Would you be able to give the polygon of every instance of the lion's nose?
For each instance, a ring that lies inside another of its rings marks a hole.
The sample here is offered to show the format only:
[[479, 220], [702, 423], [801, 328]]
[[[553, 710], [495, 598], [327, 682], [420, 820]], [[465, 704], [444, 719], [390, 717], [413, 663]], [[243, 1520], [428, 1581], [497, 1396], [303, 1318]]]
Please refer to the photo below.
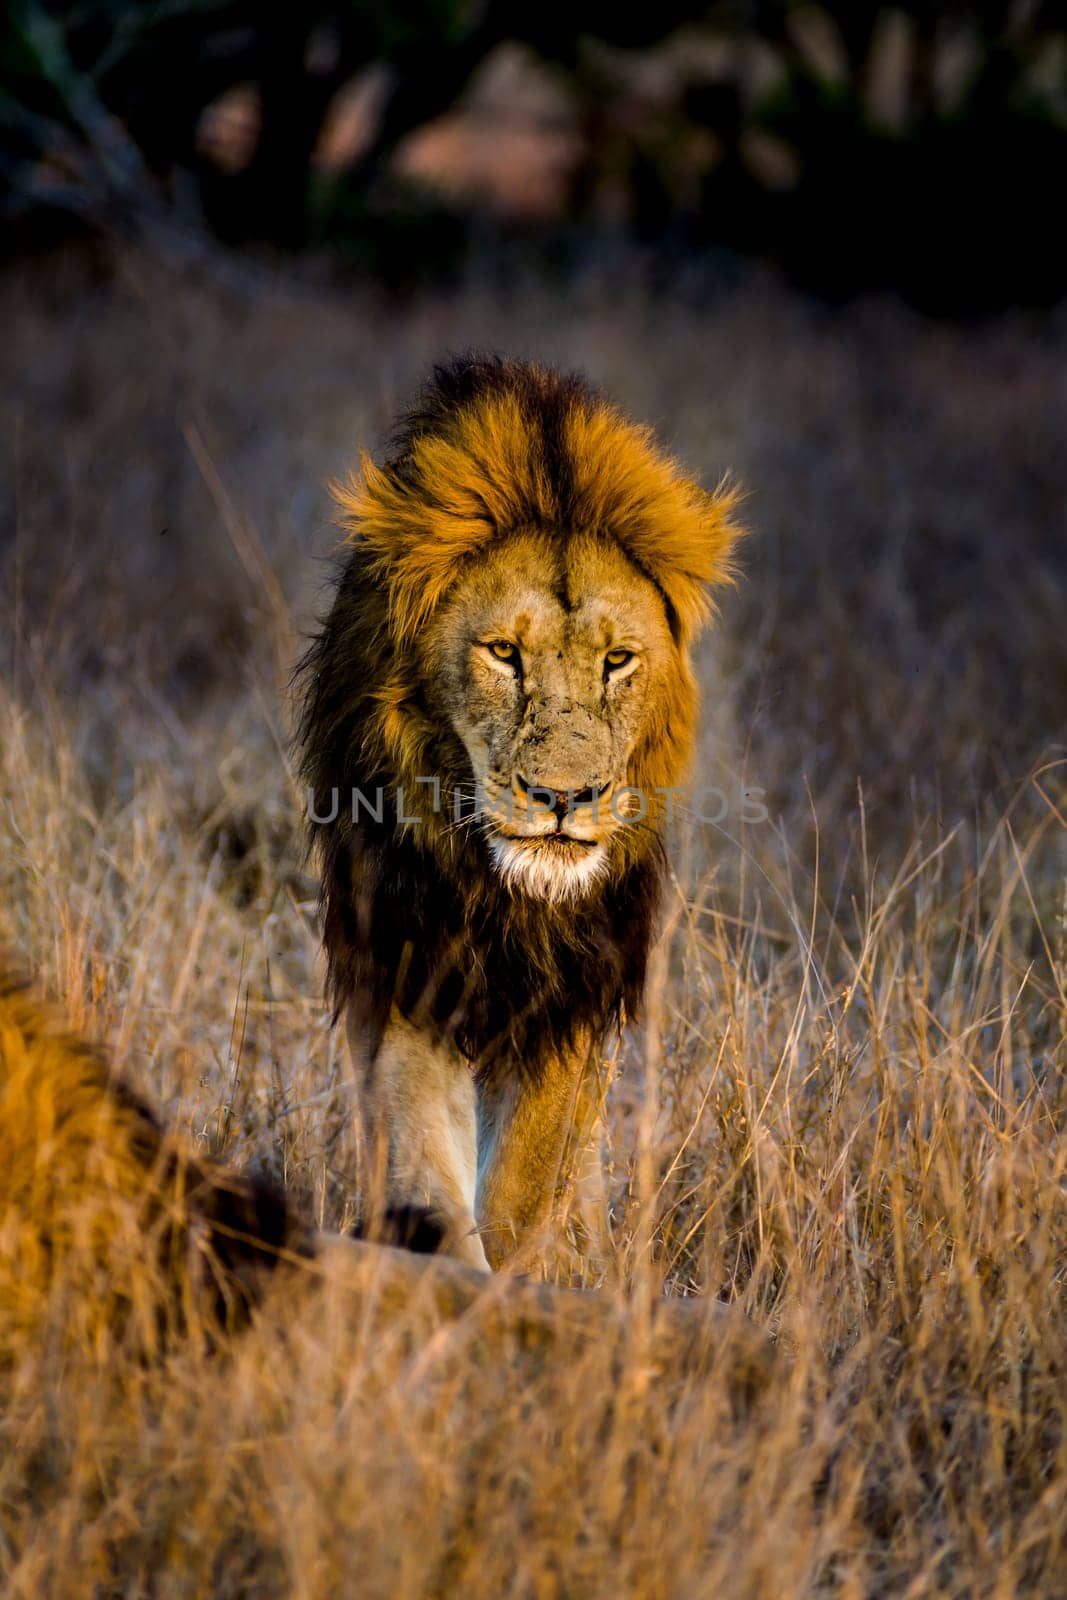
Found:
[[553, 812], [561, 825], [576, 808], [582, 806], [595, 806], [600, 798], [606, 795], [608, 787], [589, 786], [580, 790], [555, 788], [547, 785], [540, 785], [530, 781], [521, 774], [516, 774], [516, 787], [526, 798], [529, 806]]

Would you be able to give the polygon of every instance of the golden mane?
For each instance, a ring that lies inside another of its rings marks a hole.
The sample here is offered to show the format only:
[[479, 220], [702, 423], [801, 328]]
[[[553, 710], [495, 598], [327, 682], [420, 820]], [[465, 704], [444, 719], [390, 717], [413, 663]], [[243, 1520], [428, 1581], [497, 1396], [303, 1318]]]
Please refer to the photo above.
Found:
[[564, 539], [586, 533], [614, 539], [663, 594], [686, 644], [710, 613], [709, 588], [733, 581], [732, 551], [741, 531], [733, 516], [739, 494], [723, 485], [709, 493], [687, 477], [677, 462], [658, 447], [650, 429], [632, 422], [579, 381], [534, 365], [481, 359], [471, 363], [482, 380], [465, 404], [418, 413], [398, 458], [379, 468], [364, 451], [360, 476], [332, 486], [343, 528], [369, 553], [368, 571], [388, 591], [390, 620], [398, 640], [408, 640], [442, 600], [462, 563], [494, 537], [531, 527], [550, 530]]

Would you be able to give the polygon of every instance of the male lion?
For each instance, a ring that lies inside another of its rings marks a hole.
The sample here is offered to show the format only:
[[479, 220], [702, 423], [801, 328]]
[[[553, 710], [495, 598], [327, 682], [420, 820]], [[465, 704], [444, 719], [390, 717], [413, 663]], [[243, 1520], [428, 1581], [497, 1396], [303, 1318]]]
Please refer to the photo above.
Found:
[[663, 863], [662, 820], [689, 763], [698, 707], [689, 647], [710, 609], [708, 588], [731, 577], [733, 494], [702, 491], [652, 439], [574, 375], [477, 355], [437, 368], [381, 468], [364, 455], [361, 476], [335, 490], [349, 538], [333, 606], [304, 663], [303, 770], [311, 798], [311, 835], [321, 861], [328, 985], [338, 1013], [344, 1012], [368, 1130], [383, 1151], [385, 1207], [428, 1206], [439, 1218], [443, 1246], [473, 1265], [531, 1265], [543, 1244], [560, 1181], [589, 1158], [600, 1098], [599, 1059], [604, 1033], [640, 1000]]

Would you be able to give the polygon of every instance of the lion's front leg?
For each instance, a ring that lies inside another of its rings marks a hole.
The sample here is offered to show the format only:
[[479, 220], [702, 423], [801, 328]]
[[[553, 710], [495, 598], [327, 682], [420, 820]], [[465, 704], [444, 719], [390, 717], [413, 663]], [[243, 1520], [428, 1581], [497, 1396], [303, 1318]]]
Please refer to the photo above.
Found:
[[477, 1154], [476, 1093], [469, 1066], [455, 1048], [432, 1039], [393, 1010], [377, 1050], [368, 1057], [361, 1017], [353, 1007], [346, 1019], [350, 1051], [360, 1086], [360, 1107], [368, 1169], [366, 1181], [371, 1222], [413, 1209], [429, 1211], [441, 1223], [444, 1251], [484, 1271], [488, 1265], [474, 1217]]
[[595, 1282], [615, 1281], [615, 1262], [611, 1231], [605, 1163], [606, 1144], [604, 1107], [611, 1076], [611, 1067], [595, 1058], [582, 1071], [569, 1138], [566, 1144], [560, 1181], [561, 1221], [567, 1238], [573, 1241], [585, 1282], [591, 1271]]
[[597, 1063], [589, 1048], [544, 1063], [533, 1078], [499, 1068], [480, 1086], [478, 1106], [478, 1183], [476, 1207], [486, 1254], [492, 1267], [524, 1272], [549, 1265], [557, 1255], [563, 1228], [570, 1213], [583, 1255], [595, 1258], [606, 1271], [611, 1257], [600, 1150], [600, 1107], [602, 1096]]

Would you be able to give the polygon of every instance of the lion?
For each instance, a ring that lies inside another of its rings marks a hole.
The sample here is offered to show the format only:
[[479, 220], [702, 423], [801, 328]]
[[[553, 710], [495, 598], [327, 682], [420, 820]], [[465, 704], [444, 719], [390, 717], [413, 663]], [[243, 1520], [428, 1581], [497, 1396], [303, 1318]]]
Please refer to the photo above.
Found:
[[68, 1030], [36, 999], [0, 950], [0, 1237], [0, 1301], [5, 1338], [33, 1330], [60, 1287], [83, 1337], [93, 1340], [101, 1329], [122, 1322], [131, 1340], [152, 1350], [191, 1318], [218, 1331], [239, 1326], [280, 1262], [313, 1257], [313, 1235], [274, 1188], [199, 1159], [181, 1141], [168, 1137], [146, 1101], [113, 1073], [103, 1052]]
[[580, 1231], [586, 1256], [606, 1262], [610, 1251], [599, 1156], [602, 1046], [608, 1031], [639, 1010], [664, 867], [664, 823], [690, 763], [699, 709], [691, 646], [712, 610], [712, 590], [734, 577], [736, 491], [701, 489], [642, 427], [628, 420], [580, 377], [494, 356], [470, 355], [438, 368], [399, 428], [384, 466], [363, 455], [360, 475], [334, 487], [346, 539], [332, 605], [302, 664], [301, 772], [308, 788], [310, 841], [320, 863], [328, 993], [346, 1028], [369, 1146], [377, 1154], [385, 1213], [415, 1205], [436, 1217], [439, 1247], [480, 1269], [545, 1267], [567, 1187], [581, 1179]]
[[[166, 1132], [150, 1105], [113, 1072], [104, 1052], [75, 1035], [32, 994], [0, 950], [0, 1378], [30, 1349], [51, 1349], [59, 1372], [63, 1347], [108, 1363], [117, 1348], [140, 1360], [156, 1360], [179, 1342], [199, 1337], [215, 1353], [245, 1335], [253, 1319], [279, 1331], [319, 1328], [323, 1293], [352, 1297], [354, 1327], [376, 1326], [424, 1349], [442, 1327], [463, 1324], [466, 1350], [529, 1376], [553, 1363], [562, 1371], [586, 1349], [624, 1350], [632, 1325], [623, 1303], [611, 1296], [486, 1275], [442, 1254], [418, 1254], [380, 1242], [317, 1230], [301, 1217], [287, 1196], [270, 1184], [202, 1158], [186, 1141]], [[755, 1396], [769, 1371], [770, 1345], [752, 1324], [723, 1305], [693, 1300], [659, 1302], [649, 1331], [656, 1368], [675, 1380], [721, 1368], [740, 1397]]]

